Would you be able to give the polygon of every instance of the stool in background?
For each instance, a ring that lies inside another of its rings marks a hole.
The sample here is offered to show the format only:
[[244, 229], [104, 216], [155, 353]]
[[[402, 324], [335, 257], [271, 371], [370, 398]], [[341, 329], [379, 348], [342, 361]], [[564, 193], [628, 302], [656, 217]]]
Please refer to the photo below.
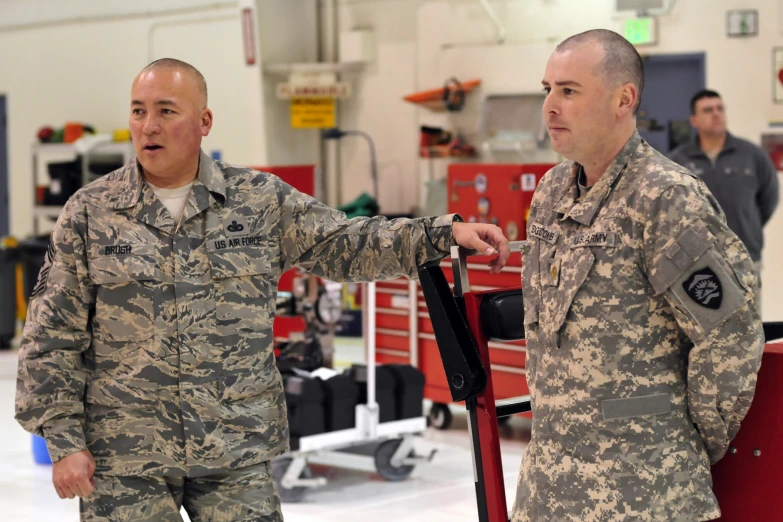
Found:
[[45, 439], [41, 437], [36, 435], [32, 435], [32, 446], [34, 462], [37, 464], [47, 465], [51, 465], [52, 463], [46, 444]]

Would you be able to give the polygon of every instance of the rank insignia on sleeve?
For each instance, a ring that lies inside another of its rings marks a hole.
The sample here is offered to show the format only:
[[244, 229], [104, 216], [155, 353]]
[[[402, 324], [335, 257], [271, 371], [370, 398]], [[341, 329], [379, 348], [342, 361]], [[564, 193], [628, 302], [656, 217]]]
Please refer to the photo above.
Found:
[[39, 277], [35, 286], [31, 293], [30, 298], [34, 298], [44, 291], [47, 285], [48, 277], [54, 258], [55, 250], [53, 240], [50, 239], [48, 249], [44, 259], [43, 265], [39, 273]]

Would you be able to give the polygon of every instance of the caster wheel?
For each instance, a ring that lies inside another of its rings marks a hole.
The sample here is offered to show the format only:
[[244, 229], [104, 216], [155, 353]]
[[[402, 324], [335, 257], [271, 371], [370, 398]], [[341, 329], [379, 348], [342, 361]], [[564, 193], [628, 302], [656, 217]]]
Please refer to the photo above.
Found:
[[453, 417], [448, 405], [441, 403], [433, 403], [428, 416], [429, 425], [440, 430], [447, 430], [451, 425]]
[[[378, 474], [387, 481], [398, 481], [403, 480], [411, 474], [415, 467], [414, 465], [402, 465], [398, 467], [394, 467], [391, 463], [391, 459], [402, 441], [401, 439], [393, 439], [382, 442], [377, 448], [375, 452], [375, 464]], [[408, 454], [413, 457], [413, 450]]]
[[[282, 502], [287, 502], [294, 503], [301, 502], [304, 498], [307, 492], [307, 487], [298, 486], [291, 488], [286, 488], [282, 486], [281, 481], [286, 471], [293, 460], [290, 456], [272, 460], [272, 470], [273, 476], [277, 485], [279, 496]], [[312, 472], [307, 465], [302, 472], [299, 478], [312, 478]]]

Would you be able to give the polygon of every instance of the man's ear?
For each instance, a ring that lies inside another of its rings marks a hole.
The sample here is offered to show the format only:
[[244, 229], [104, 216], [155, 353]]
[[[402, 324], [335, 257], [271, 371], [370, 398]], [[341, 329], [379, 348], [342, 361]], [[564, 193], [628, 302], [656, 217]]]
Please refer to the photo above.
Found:
[[620, 92], [618, 110], [621, 115], [630, 114], [632, 115], [635, 109], [638, 99], [638, 88], [632, 83], [627, 83], [620, 87]]
[[201, 115], [201, 120], [202, 136], [208, 136], [212, 126], [213, 122], [213, 115], [211, 109], [203, 109]]

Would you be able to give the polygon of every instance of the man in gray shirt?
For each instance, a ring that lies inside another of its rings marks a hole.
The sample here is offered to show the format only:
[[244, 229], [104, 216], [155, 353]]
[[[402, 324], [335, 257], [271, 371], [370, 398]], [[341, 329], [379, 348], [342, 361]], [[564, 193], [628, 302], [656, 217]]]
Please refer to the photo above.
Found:
[[724, 105], [719, 93], [709, 90], [702, 90], [695, 94], [691, 101], [691, 124], [698, 130], [698, 137], [693, 141], [680, 146], [670, 153], [670, 158], [688, 169], [703, 180], [715, 197], [725, 213], [728, 225], [744, 243], [754, 261], [760, 266], [763, 243], [763, 227], [773, 214], [779, 199], [779, 189], [776, 169], [768, 155], [756, 145], [732, 135], [727, 131], [727, 123]]

